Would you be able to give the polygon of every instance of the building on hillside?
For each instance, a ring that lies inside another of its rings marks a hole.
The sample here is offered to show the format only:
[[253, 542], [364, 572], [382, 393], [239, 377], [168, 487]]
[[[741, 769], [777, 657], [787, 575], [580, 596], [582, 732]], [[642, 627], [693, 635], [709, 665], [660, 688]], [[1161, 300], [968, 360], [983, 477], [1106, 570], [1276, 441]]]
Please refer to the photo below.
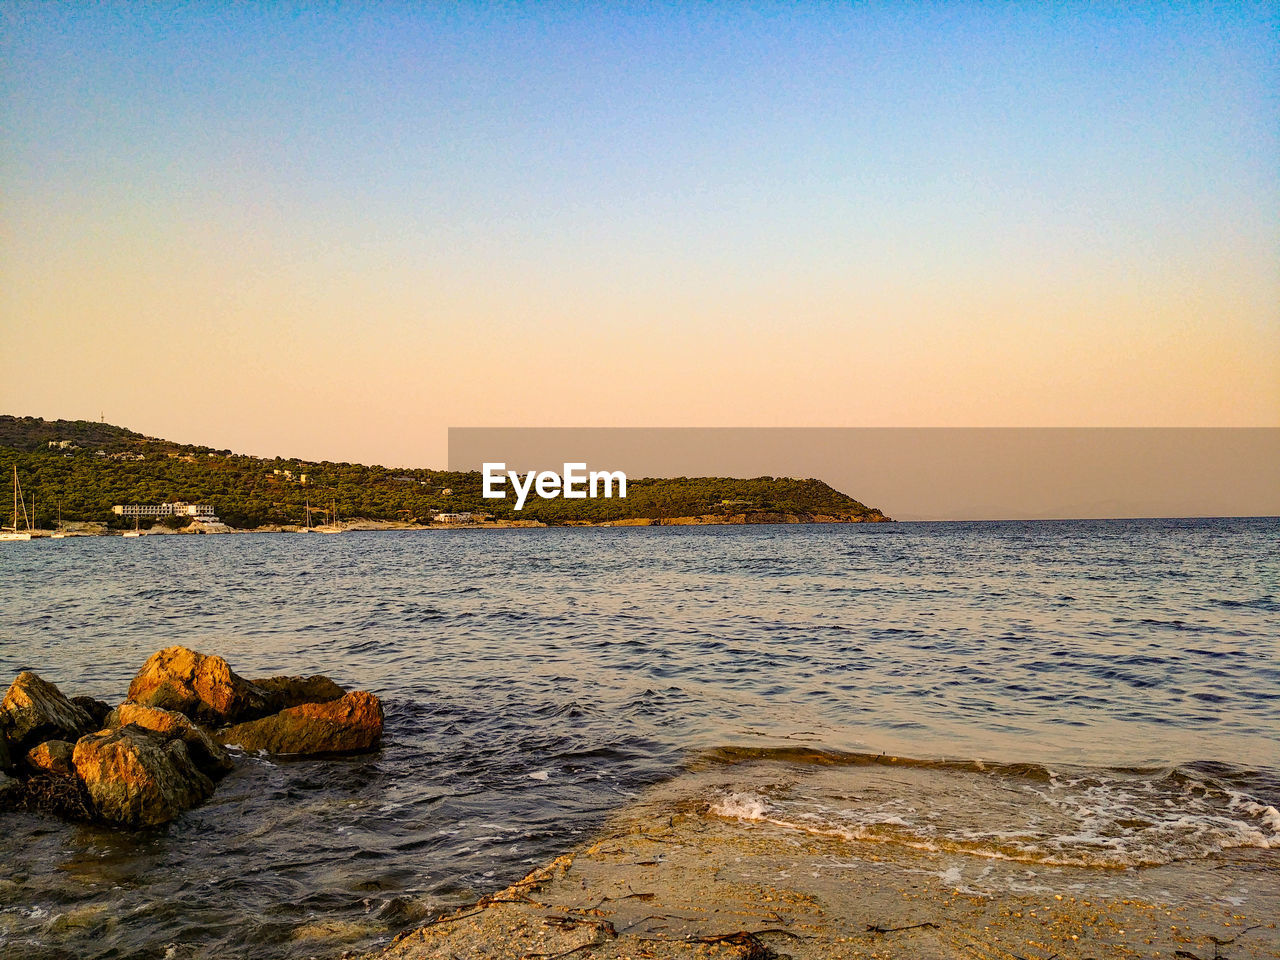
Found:
[[208, 522], [217, 522], [215, 507], [208, 505], [179, 502], [150, 505], [130, 504], [113, 506], [112, 511], [117, 515], [127, 517], [160, 517], [185, 516]]

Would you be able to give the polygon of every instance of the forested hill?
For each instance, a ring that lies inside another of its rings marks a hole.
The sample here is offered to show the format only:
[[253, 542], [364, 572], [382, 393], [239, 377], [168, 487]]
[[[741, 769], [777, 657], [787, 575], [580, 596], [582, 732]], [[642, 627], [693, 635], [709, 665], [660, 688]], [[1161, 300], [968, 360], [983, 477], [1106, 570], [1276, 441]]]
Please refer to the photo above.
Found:
[[805, 519], [817, 516], [853, 520], [882, 520], [884, 515], [814, 479], [756, 478], [629, 479], [626, 499], [529, 499], [519, 513], [513, 512], [514, 499], [482, 499], [480, 474], [246, 456], [202, 446], [174, 443], [103, 423], [0, 415], [0, 478], [10, 478], [15, 462], [28, 505], [34, 498], [37, 526], [51, 528], [60, 512], [63, 521], [102, 521], [121, 525], [110, 509], [116, 504], [183, 501], [212, 504], [223, 521], [237, 527], [299, 523], [307, 508], [336, 509], [337, 517], [428, 523], [436, 513], [484, 512], [498, 519], [538, 520], [551, 524], [705, 516], [787, 517]]
[[101, 449], [109, 453], [128, 450], [141, 443], [154, 445], [157, 452], [162, 448], [180, 450], [180, 446], [139, 434], [121, 427], [99, 422], [58, 420], [48, 421], [38, 418], [0, 415], [0, 446], [24, 452], [44, 451], [52, 443], [67, 441], [80, 447], [91, 447], [95, 450]]

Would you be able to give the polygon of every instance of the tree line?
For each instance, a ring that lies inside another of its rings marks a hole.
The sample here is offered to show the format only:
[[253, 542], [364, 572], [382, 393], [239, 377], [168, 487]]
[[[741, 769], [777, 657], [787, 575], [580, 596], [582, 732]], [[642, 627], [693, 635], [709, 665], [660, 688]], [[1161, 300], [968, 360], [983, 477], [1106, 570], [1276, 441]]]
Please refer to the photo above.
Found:
[[[212, 505], [223, 522], [242, 528], [303, 522], [309, 504], [316, 518], [391, 520], [426, 523], [439, 513], [486, 513], [497, 519], [538, 520], [549, 524], [760, 513], [871, 519], [881, 514], [818, 480], [763, 477], [749, 479], [719, 478], [629, 479], [626, 499], [529, 499], [519, 513], [513, 511], [514, 499], [483, 499], [480, 474], [345, 463], [261, 458], [150, 438], [110, 425], [79, 421], [45, 421], [34, 418], [0, 417], [0, 477], [10, 477], [15, 464], [30, 512], [33, 499], [35, 524], [51, 529], [60, 515], [63, 521], [99, 521], [117, 527], [133, 523], [111, 513], [114, 504], [185, 501]], [[0, 514], [8, 524], [7, 497], [0, 497]]]

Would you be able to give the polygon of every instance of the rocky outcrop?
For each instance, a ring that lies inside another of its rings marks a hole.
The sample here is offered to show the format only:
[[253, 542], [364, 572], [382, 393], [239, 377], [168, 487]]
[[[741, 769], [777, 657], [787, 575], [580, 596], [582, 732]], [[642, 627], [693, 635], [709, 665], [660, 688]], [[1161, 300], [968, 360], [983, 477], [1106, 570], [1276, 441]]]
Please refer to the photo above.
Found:
[[267, 695], [263, 691], [233, 672], [222, 657], [206, 656], [181, 646], [175, 646], [161, 650], [149, 658], [130, 685], [127, 698], [135, 703], [179, 712], [194, 720], [212, 725], [234, 723], [262, 716], [270, 712]]
[[260, 719], [232, 726], [218, 732], [218, 739], [223, 743], [247, 750], [286, 754], [316, 754], [361, 752], [373, 749], [380, 743], [384, 720], [381, 704], [377, 697], [364, 691], [356, 691], [326, 703], [300, 705]]
[[91, 697], [66, 698], [54, 685], [27, 671], [17, 676], [0, 705], [0, 809], [50, 814], [76, 822], [104, 822], [133, 829], [163, 825], [212, 794], [215, 781], [235, 769], [225, 744], [282, 754], [313, 755], [358, 753], [379, 745], [384, 725], [380, 699], [364, 691], [348, 692], [326, 676], [277, 676], [253, 683], [234, 673], [224, 659], [174, 645], [151, 655], [130, 684], [128, 700], [114, 709]]
[[217, 779], [234, 769], [234, 765], [227, 751], [207, 733], [184, 715], [173, 711], [127, 702], [110, 712], [104, 725], [112, 728], [136, 725], [167, 739], [180, 739], [185, 743], [192, 759], [203, 773], [212, 778]]
[[71, 776], [75, 773], [72, 761], [73, 745], [65, 740], [49, 740], [38, 745], [27, 752], [25, 759], [27, 766], [34, 771], [55, 776]]
[[73, 741], [93, 727], [93, 721], [90, 715], [63, 695], [56, 686], [42, 679], [30, 671], [23, 671], [13, 682], [0, 706], [0, 733], [7, 737], [13, 753], [19, 756], [32, 746], [49, 739], [64, 739]]
[[329, 702], [341, 698], [347, 692], [330, 678], [322, 675], [314, 675], [309, 677], [295, 676], [279, 676], [249, 681], [254, 685], [266, 692], [270, 709], [274, 712], [306, 704]]
[[72, 703], [80, 707], [90, 716], [93, 722], [93, 729], [101, 729], [105, 724], [106, 717], [111, 711], [110, 705], [103, 701], [87, 696], [75, 696], [70, 698]]
[[194, 522], [181, 532], [185, 534], [229, 534], [235, 532], [233, 528], [224, 523]]
[[213, 792], [213, 782], [197, 768], [181, 738], [167, 739], [133, 724], [113, 730], [105, 730], [83, 737], [76, 743], [73, 753], [75, 773], [87, 790], [97, 816], [108, 822], [129, 827], [159, 826], [170, 821], [183, 811], [207, 798]]

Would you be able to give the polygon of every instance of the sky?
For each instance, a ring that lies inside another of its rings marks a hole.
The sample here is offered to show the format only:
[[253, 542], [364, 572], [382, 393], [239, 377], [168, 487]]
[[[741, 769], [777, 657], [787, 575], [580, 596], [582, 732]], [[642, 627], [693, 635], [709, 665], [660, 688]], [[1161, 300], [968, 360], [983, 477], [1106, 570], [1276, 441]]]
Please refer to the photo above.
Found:
[[1280, 8], [1273, 4], [734, 3], [226, 4], [14, 3], [0, 7], [0, 412], [116, 423], [153, 435], [256, 454], [443, 467], [449, 426], [1280, 426]]

